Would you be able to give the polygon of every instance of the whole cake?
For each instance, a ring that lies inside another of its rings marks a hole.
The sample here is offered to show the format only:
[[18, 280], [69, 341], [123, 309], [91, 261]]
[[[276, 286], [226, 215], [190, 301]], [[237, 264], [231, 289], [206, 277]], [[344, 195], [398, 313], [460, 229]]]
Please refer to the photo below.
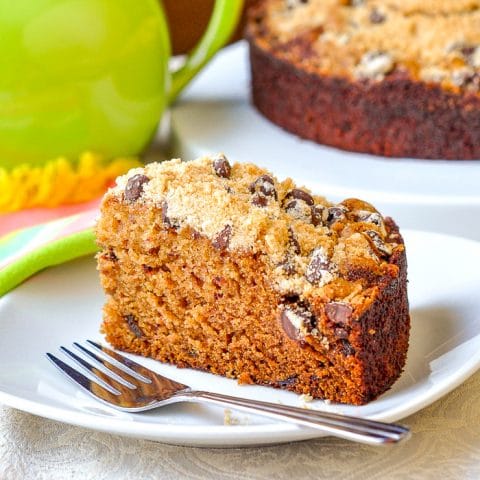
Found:
[[250, 46], [253, 102], [260, 112], [276, 124], [304, 138], [348, 150], [388, 156], [433, 159], [480, 159], [480, 0], [262, 0], [250, 13], [247, 36]]
[[252, 164], [230, 164], [223, 154], [187, 162], [175, 160], [134, 169], [117, 180], [117, 185], [105, 194], [96, 231], [101, 251], [98, 255], [98, 267], [107, 298], [102, 329], [107, 339], [114, 347], [185, 367], [191, 367], [238, 379], [240, 383], [268, 385], [337, 402], [364, 404], [387, 390], [399, 376], [405, 363], [409, 334], [405, 247], [397, 227], [391, 219], [382, 217], [371, 204], [352, 198], [335, 205], [295, 185], [291, 179], [279, 181], [271, 173]]

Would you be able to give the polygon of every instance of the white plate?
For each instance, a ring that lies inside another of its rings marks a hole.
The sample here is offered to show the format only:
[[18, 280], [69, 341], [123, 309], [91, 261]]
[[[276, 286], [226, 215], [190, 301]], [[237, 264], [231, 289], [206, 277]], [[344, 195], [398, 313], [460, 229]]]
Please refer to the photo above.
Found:
[[246, 44], [240, 43], [222, 50], [190, 85], [172, 110], [172, 127], [177, 139], [173, 154], [188, 160], [207, 153], [224, 151], [231, 160], [256, 163], [274, 171], [281, 178], [291, 176], [316, 192], [336, 201], [349, 197], [357, 197], [371, 202], [386, 214], [394, 217], [401, 227], [442, 232], [480, 240], [480, 222], [470, 221], [480, 216], [480, 160], [468, 161], [438, 161], [411, 159], [394, 159], [342, 151], [300, 139], [276, 126], [260, 115], [249, 102], [249, 77]]
[[[82, 259], [42, 272], [0, 300], [0, 401], [15, 408], [64, 422], [113, 433], [177, 444], [228, 447], [258, 444], [270, 444], [311, 438], [321, 436], [316, 431], [249, 415], [231, 413], [240, 425], [225, 425], [223, 408], [187, 404], [170, 406], [145, 414], [128, 414], [112, 411], [82, 393], [53, 367], [44, 356], [45, 351], [57, 352], [60, 345], [70, 345], [73, 340], [101, 339], [98, 333], [103, 299], [93, 259]], [[444, 235], [407, 231], [405, 235], [408, 249], [412, 330], [407, 366], [400, 379], [391, 390], [366, 406], [358, 407], [326, 404], [321, 401], [310, 402], [309, 407], [329, 411], [335, 411], [388, 421], [398, 420], [428, 405], [460, 384], [480, 366], [480, 269], [480, 243]], [[188, 369], [179, 369], [146, 359], [139, 359], [148, 366], [183, 383], [202, 389], [299, 406], [303, 404], [301, 398], [294, 394], [264, 387], [237, 385], [235, 381]]]

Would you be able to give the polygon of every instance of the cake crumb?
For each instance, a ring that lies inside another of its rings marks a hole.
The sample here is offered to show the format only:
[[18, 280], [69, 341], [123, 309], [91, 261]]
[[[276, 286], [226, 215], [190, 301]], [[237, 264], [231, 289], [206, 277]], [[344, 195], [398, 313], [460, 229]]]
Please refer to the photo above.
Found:
[[224, 409], [224, 425], [246, 425], [250, 424], [250, 419], [248, 416], [242, 417], [241, 418], [233, 415], [231, 410], [229, 409]]
[[313, 398], [310, 394], [302, 394], [300, 397], [301, 401], [307, 403], [312, 402]]
[[224, 409], [224, 425], [237, 425], [239, 420], [232, 416], [232, 411], [229, 409]]

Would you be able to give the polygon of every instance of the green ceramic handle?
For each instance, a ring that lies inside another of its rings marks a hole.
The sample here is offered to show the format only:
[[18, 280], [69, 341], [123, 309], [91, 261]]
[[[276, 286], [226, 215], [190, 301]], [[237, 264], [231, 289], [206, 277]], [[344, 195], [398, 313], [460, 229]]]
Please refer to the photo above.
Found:
[[174, 101], [179, 94], [189, 82], [202, 68], [217, 51], [228, 41], [234, 30], [237, 24], [243, 8], [244, 0], [216, 0], [213, 12], [206, 30], [196, 46], [188, 56], [184, 65], [172, 74], [172, 81], [169, 96], [169, 102]]

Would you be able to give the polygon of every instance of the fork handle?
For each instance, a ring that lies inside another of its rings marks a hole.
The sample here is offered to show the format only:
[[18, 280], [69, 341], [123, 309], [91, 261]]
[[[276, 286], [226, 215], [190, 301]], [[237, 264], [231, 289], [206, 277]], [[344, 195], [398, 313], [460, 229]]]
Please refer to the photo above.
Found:
[[211, 392], [193, 391], [183, 392], [181, 396], [184, 400], [193, 402], [208, 403], [223, 406], [228, 406], [238, 410], [245, 411], [317, 429], [334, 436], [371, 445], [393, 444], [408, 438], [410, 434], [409, 428], [396, 424], [392, 424], [338, 414], [330, 412], [325, 412], [248, 399], [240, 398]]

